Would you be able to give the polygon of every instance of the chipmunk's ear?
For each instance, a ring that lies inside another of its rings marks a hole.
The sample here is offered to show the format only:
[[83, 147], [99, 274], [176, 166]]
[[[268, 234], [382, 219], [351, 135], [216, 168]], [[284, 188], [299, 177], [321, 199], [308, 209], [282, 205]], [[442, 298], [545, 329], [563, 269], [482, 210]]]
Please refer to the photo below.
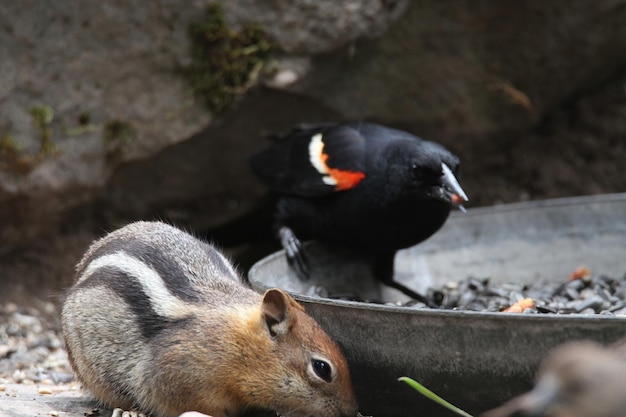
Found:
[[296, 309], [302, 310], [301, 306], [295, 302], [292, 297], [283, 291], [278, 289], [270, 289], [265, 292], [262, 303], [262, 314], [271, 337], [281, 336], [287, 334], [295, 319], [294, 316]]

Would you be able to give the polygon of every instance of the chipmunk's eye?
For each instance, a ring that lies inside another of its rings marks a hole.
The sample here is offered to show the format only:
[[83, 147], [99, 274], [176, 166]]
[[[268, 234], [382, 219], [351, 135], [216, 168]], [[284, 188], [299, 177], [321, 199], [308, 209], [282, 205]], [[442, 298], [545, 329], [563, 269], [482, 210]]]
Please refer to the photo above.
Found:
[[332, 369], [331, 365], [327, 362], [319, 359], [313, 359], [312, 362], [312, 366], [315, 374], [323, 380], [327, 382], [332, 382]]

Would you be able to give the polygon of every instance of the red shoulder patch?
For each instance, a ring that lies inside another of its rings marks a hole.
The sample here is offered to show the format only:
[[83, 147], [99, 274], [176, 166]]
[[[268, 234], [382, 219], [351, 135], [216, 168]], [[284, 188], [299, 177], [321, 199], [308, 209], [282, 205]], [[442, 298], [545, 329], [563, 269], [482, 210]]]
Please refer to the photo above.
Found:
[[341, 191], [351, 189], [357, 185], [365, 178], [365, 174], [362, 172], [357, 172], [338, 169], [332, 168], [325, 163], [329, 156], [323, 152], [322, 159], [326, 166], [328, 174], [336, 181], [335, 189]]
[[352, 188], [365, 178], [364, 172], [339, 169], [330, 167], [327, 162], [330, 155], [324, 152], [325, 146], [322, 133], [314, 134], [309, 143], [309, 160], [318, 173], [322, 175], [322, 181], [327, 185], [333, 186], [336, 191], [344, 191]]

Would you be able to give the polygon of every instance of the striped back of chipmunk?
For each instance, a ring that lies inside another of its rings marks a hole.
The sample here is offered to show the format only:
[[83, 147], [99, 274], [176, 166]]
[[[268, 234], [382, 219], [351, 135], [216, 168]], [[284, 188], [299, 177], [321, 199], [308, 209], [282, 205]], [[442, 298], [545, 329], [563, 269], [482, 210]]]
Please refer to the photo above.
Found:
[[174, 227], [158, 222], [137, 222], [126, 226], [106, 236], [91, 246], [77, 267], [77, 280], [69, 294], [88, 288], [104, 287], [119, 297], [133, 313], [142, 335], [146, 338], [151, 338], [171, 322], [188, 316], [193, 305], [201, 303], [208, 308], [222, 304], [233, 298], [240, 300], [246, 298], [251, 291], [241, 285], [238, 275], [222, 254], [210, 245]]

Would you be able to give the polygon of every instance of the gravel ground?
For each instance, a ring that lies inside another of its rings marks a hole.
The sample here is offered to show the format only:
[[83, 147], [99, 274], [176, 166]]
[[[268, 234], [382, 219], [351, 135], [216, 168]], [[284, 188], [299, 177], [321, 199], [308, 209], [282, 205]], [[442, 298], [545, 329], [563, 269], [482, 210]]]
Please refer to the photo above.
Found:
[[60, 384], [67, 384], [73, 382], [73, 377], [58, 325], [55, 321], [55, 307], [52, 302], [37, 302], [31, 307], [22, 307], [10, 302], [0, 305], [0, 390], [2, 385], [19, 383], [32, 385], [37, 384], [42, 386]]

